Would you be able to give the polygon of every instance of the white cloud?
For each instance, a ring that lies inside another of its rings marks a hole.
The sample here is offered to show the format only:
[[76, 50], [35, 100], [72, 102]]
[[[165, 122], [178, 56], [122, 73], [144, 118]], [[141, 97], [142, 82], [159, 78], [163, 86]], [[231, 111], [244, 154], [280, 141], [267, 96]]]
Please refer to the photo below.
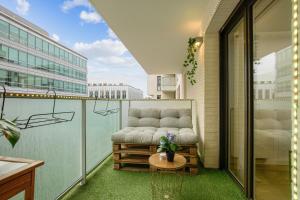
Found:
[[26, 15], [28, 12], [30, 7], [30, 3], [26, 0], [16, 0], [17, 5], [16, 9], [18, 13], [22, 15]]
[[104, 57], [119, 56], [123, 56], [127, 51], [127, 50], [123, 44], [118, 40], [106, 39], [102, 39], [104, 40], [98, 40], [91, 43], [88, 43], [78, 42], [74, 44], [74, 50], [79, 52], [81, 53], [90, 59], [92, 59]]
[[60, 38], [57, 34], [53, 33], [55, 34], [52, 34], [51, 38], [57, 42], [61, 39]]
[[109, 28], [107, 32], [109, 38], [114, 39], [118, 39], [117, 35]]
[[74, 44], [73, 49], [78, 52], [87, 57], [88, 59], [87, 68], [88, 66], [88, 82], [94, 82], [123, 83], [132, 85], [143, 90], [145, 95], [147, 84], [147, 76], [145, 72], [138, 63], [129, 53], [125, 46], [117, 39], [107, 38], [109, 39], [98, 40], [90, 43], [78, 42]]
[[88, 0], [68, 0], [64, 1], [61, 7], [61, 9], [65, 12], [73, 8], [77, 7], [82, 6], [86, 7], [91, 8], [91, 5]]
[[93, 11], [90, 12], [86, 11], [81, 11], [80, 15], [80, 19], [87, 23], [91, 23], [96, 24], [101, 22], [102, 20], [100, 16], [97, 12]]

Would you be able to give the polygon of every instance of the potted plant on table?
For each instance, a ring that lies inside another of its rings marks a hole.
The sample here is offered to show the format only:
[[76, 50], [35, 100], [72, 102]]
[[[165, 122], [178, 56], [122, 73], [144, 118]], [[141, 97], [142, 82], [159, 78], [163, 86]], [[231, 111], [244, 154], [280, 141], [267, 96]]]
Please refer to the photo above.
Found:
[[168, 132], [166, 136], [161, 136], [160, 140], [160, 144], [158, 149], [157, 152], [166, 152], [167, 158], [167, 159], [169, 162], [173, 162], [174, 160], [175, 152], [181, 148], [175, 143], [175, 135]]

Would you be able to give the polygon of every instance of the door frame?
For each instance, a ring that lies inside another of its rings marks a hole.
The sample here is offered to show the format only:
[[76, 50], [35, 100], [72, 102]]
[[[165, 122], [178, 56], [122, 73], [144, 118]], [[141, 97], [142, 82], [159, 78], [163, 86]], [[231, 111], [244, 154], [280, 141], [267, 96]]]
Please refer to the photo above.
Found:
[[[222, 27], [219, 32], [220, 44], [220, 92], [219, 90], [220, 99], [220, 167], [228, 172], [228, 173], [238, 184], [249, 199], [254, 199], [254, 169], [255, 171], [254, 162], [254, 135], [253, 126], [254, 122], [253, 89], [253, 27], [252, 8], [256, 0], [241, 0]], [[234, 175], [232, 175], [228, 168], [228, 147], [229, 143], [228, 138], [229, 134], [228, 125], [228, 92], [228, 47], [227, 38], [228, 34], [241, 19], [244, 18], [245, 28], [245, 73], [246, 85], [245, 89], [246, 109], [246, 120], [245, 162], [245, 183], [244, 188], [236, 179]]]

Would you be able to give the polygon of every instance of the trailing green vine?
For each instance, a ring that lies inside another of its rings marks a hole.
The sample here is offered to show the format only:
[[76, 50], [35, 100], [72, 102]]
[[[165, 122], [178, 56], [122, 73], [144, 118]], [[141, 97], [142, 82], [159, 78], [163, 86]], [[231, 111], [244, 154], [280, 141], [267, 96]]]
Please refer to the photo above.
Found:
[[198, 49], [199, 48], [195, 45], [197, 41], [196, 38], [189, 38], [188, 42], [187, 55], [186, 59], [184, 61], [183, 65], [187, 70], [186, 72], [187, 78], [191, 84], [192, 85], [194, 85], [196, 82], [195, 77], [195, 73], [198, 66], [198, 63], [196, 59], [195, 53], [196, 53]]

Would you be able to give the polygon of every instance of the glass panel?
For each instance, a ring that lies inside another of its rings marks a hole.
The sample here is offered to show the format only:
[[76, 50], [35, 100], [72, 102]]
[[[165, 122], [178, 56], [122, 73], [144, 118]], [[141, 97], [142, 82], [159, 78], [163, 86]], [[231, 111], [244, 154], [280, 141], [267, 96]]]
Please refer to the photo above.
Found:
[[291, 36], [291, 1], [281, 0], [273, 1], [268, 4], [264, 1], [260, 0], [255, 3], [253, 12], [254, 30], [254, 89], [259, 92], [254, 98], [254, 139], [255, 161], [255, 199], [260, 200], [270, 199], [275, 200], [286, 200], [291, 199], [290, 192], [289, 151], [290, 151], [291, 131], [292, 122], [291, 117], [292, 90], [291, 86], [292, 80], [292, 59]]
[[3, 84], [8, 84], [8, 72], [5, 70], [0, 70], [0, 83]]
[[6, 60], [8, 59], [9, 52], [8, 51], [8, 47], [4, 45], [0, 44], [0, 58]]
[[20, 30], [20, 43], [27, 46], [28, 38], [28, 36], [27, 32], [26, 32], [22, 30]]
[[42, 77], [42, 89], [49, 89], [49, 87], [48, 78], [44, 77]]
[[55, 55], [54, 50], [54, 45], [49, 43], [49, 54], [53, 56]]
[[48, 68], [51, 73], [54, 73], [55, 67], [53, 62], [51, 61], [49, 61], [49, 68]]
[[28, 54], [28, 67], [33, 68], [35, 68], [35, 56], [31, 55], [32, 54]]
[[60, 70], [60, 65], [56, 63], [54, 64], [55, 66], [55, 73], [58, 74], [59, 74]]
[[48, 42], [47, 42], [43, 40], [43, 52], [47, 54], [48, 54], [49, 50], [48, 48], [49, 48]]
[[10, 40], [17, 42], [19, 42], [19, 29], [16, 27], [10, 24], [9, 26], [10, 30]]
[[[8, 156], [26, 158], [36, 160], [41, 160], [45, 161], [45, 165], [37, 169], [36, 173], [35, 192], [35, 199], [40, 200], [46, 200], [55, 199], [64, 191], [78, 180], [81, 176], [81, 101], [71, 100], [56, 100], [56, 109], [59, 111], [75, 111], [74, 119], [70, 122], [22, 130], [21, 133], [21, 138], [13, 150], [11, 146], [5, 139], [1, 138], [0, 141], [0, 149], [1, 155]], [[5, 117], [8, 119], [13, 119], [17, 117], [21, 119], [28, 118], [30, 115], [40, 113], [49, 113], [52, 108], [53, 100], [42, 99], [8, 98], [5, 105]]]
[[24, 51], [19, 51], [19, 65], [26, 67], [27, 67], [27, 53], [23, 52]]
[[34, 88], [34, 76], [32, 75], [28, 75], [28, 88]]
[[55, 57], [59, 57], [59, 49], [56, 45], [54, 51], [55, 49]]
[[35, 76], [35, 88], [40, 89], [42, 88], [42, 78], [38, 76]]
[[36, 49], [40, 51], [42, 51], [42, 45], [43, 47], [42, 43], [42, 39], [41, 39], [37, 37], [36, 38]]
[[9, 48], [9, 61], [13, 63], [18, 64], [18, 51], [17, 50], [13, 48]]
[[36, 66], [34, 66], [38, 69], [42, 69], [42, 58], [38, 57], [36, 57]]
[[35, 47], [35, 36], [31, 34], [28, 34], [28, 45], [29, 47], [34, 49]]
[[8, 84], [9, 86], [18, 87], [18, 73], [16, 72], [8, 72], [8, 77], [9, 83]]
[[244, 187], [245, 175], [245, 114], [246, 110], [245, 105], [245, 75], [245, 52], [244, 23], [244, 17], [239, 22], [228, 35], [228, 81], [229, 115], [228, 117], [229, 121], [229, 164], [228, 168]]
[[28, 84], [27, 79], [27, 74], [20, 73], [18, 74], [19, 80], [18, 78], [19, 87], [24, 88], [28, 87], [27, 86], [27, 82]]
[[48, 71], [48, 60], [44, 59], [43, 60], [43, 70]]
[[72, 55], [73, 54], [69, 53], [69, 60], [68, 58], [69, 63], [72, 63]]
[[[103, 116], [93, 113], [94, 100], [87, 100], [86, 103], [87, 122], [86, 127], [87, 125], [86, 146], [87, 172], [94, 168], [97, 164], [105, 158], [112, 152], [112, 148], [111, 135], [119, 129], [119, 112], [111, 115]], [[106, 101], [97, 101], [97, 105], [96, 109], [100, 110], [105, 108], [107, 103]], [[109, 101], [109, 109], [115, 108], [119, 108], [119, 101]]]
[[2, 20], [0, 20], [0, 35], [1, 37], [8, 38], [9, 32], [9, 24], [6, 22]]
[[63, 49], [59, 49], [59, 53], [60, 57], [59, 55], [60, 59], [64, 59], [64, 50]]

